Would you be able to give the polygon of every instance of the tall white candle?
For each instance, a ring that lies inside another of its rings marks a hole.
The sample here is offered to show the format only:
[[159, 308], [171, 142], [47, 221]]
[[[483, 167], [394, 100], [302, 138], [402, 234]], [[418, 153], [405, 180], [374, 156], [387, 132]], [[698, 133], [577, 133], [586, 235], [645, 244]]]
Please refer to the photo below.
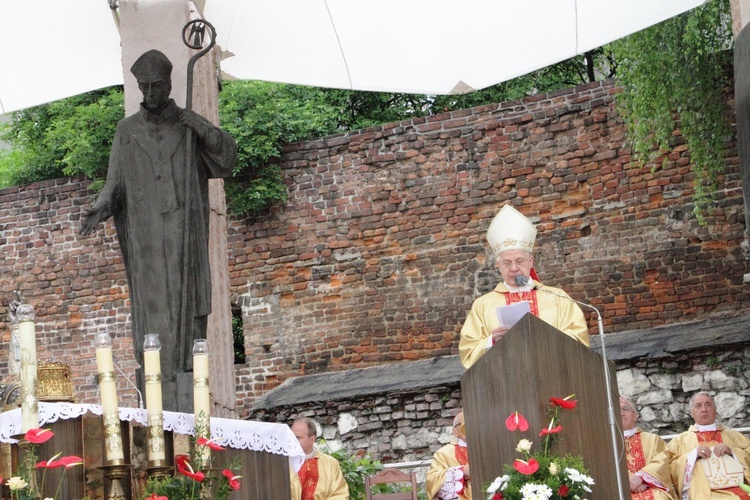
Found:
[[[196, 437], [204, 437], [210, 440], [210, 404], [209, 381], [208, 347], [206, 341], [202, 339], [194, 340], [193, 355], [194, 393], [194, 412]], [[210, 459], [210, 447], [204, 446], [199, 449], [202, 466], [207, 466]]]
[[160, 362], [160, 351], [144, 351], [144, 370], [146, 381], [146, 406], [149, 413], [162, 412], [163, 408], [162, 401], [162, 392]]
[[148, 458], [151, 463], [163, 462], [165, 458], [165, 448], [163, 426], [163, 414], [162, 391], [160, 359], [160, 342], [158, 334], [146, 334], [144, 342], [144, 366], [146, 401], [148, 420]]
[[106, 456], [107, 462], [117, 462], [123, 460], [124, 454], [120, 430], [120, 422], [118, 410], [118, 402], [112, 352], [112, 341], [108, 333], [97, 333], [96, 338], [96, 352], [97, 368], [99, 375], [99, 386], [103, 417]]
[[35, 312], [33, 306], [26, 304], [19, 304], [16, 313], [19, 323], [18, 337], [21, 354], [20, 372], [21, 394], [22, 432], [39, 427], [37, 388], [37, 362], [35, 328]]

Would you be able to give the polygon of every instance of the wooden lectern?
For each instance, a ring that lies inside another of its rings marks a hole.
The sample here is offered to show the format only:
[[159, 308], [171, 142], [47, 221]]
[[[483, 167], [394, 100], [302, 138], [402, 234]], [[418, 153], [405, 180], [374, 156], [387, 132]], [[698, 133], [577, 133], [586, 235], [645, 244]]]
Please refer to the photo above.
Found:
[[[627, 465], [623, 450], [619, 403], [614, 364], [609, 362], [612, 386], [607, 389], [602, 356], [533, 315], [527, 314], [494, 346], [462, 376], [463, 408], [467, 434], [473, 498], [484, 498], [484, 487], [504, 473], [504, 466], [523, 456], [514, 450], [521, 438], [533, 441], [532, 452], [541, 451], [542, 440], [538, 433], [550, 423], [547, 414], [550, 397], [564, 398], [574, 393], [578, 403], [575, 409], [562, 411], [560, 416], [563, 430], [551, 453], [557, 455], [573, 454], [583, 456], [584, 463], [595, 483], [590, 499], [610, 500], [618, 498], [617, 471], [619, 467], [623, 491], [629, 496]], [[507, 431], [504, 420], [517, 410], [529, 421], [530, 429], [524, 433]], [[615, 456], [608, 413], [607, 390], [611, 390], [617, 429], [619, 463], [615, 464]]]

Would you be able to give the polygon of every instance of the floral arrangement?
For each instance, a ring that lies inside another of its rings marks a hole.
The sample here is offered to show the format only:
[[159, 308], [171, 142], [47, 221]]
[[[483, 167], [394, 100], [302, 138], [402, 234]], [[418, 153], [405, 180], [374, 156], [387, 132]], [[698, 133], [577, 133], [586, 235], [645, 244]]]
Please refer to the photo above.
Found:
[[[186, 455], [176, 455], [175, 462], [178, 474], [170, 477], [148, 479], [146, 486], [146, 500], [189, 500], [203, 498], [211, 498], [217, 500], [227, 499], [232, 491], [239, 490], [241, 476], [237, 476], [231, 468], [224, 468], [219, 475], [212, 469], [205, 467], [203, 471], [199, 452], [195, 452], [192, 460]], [[199, 437], [195, 442], [197, 447], [207, 447], [215, 451], [222, 451], [226, 449], [210, 439]]]
[[[19, 468], [20, 475], [12, 477], [6, 482], [14, 500], [38, 500], [42, 498], [40, 491], [44, 491], [44, 487], [47, 469], [63, 468], [63, 472], [57, 485], [54, 497], [47, 497], [43, 500], [55, 500], [60, 493], [67, 469], [84, 464], [83, 458], [76, 456], [63, 456], [59, 453], [50, 459], [37, 462], [38, 458], [38, 446], [48, 441], [54, 436], [53, 432], [47, 429], [34, 428], [27, 431], [23, 438], [28, 443], [23, 460]], [[37, 481], [39, 470], [42, 470], [41, 480]], [[4, 479], [0, 477], [0, 485]]]
[[[590, 487], [594, 482], [585, 468], [582, 457], [569, 455], [557, 457], [550, 452], [562, 429], [559, 417], [561, 410], [573, 410], [577, 404], [572, 395], [565, 398], [550, 398], [550, 407], [548, 411], [551, 423], [539, 433], [543, 443], [541, 450], [531, 453], [534, 443], [528, 439], [521, 439], [515, 450], [523, 455], [523, 459], [516, 459], [512, 464], [505, 467], [506, 474], [495, 479], [487, 489], [488, 500], [557, 500], [562, 499], [583, 500], [585, 494], [593, 492]], [[526, 432], [529, 428], [528, 422], [519, 412], [515, 412], [506, 419], [505, 425], [508, 430]]]

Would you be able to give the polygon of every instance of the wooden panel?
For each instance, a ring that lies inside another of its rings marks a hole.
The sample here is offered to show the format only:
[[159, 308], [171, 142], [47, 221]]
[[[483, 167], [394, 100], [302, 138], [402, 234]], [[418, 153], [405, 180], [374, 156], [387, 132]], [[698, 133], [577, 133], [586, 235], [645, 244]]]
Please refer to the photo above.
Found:
[[[82, 418], [78, 417], [74, 419], [62, 420], [43, 426], [49, 428], [54, 434], [53, 438], [39, 446], [39, 460], [48, 460], [59, 453], [63, 456], [73, 456], [84, 457], [82, 433]], [[64, 472], [64, 481], [57, 498], [61, 500], [70, 500], [84, 497], [84, 487], [85, 473], [84, 466], [76, 466], [68, 469], [56, 468], [38, 471], [37, 480], [43, 497], [55, 497], [56, 490]], [[44, 485], [41, 481], [44, 474]]]
[[214, 467], [223, 468], [231, 465], [234, 460], [238, 461], [241, 468], [237, 475], [242, 475], [240, 490], [232, 494], [231, 499], [236, 500], [253, 500], [286, 499], [291, 498], [289, 460], [287, 456], [248, 450], [239, 450], [228, 448], [224, 451], [212, 453]]
[[[472, 477], [473, 493], [476, 498], [482, 497], [478, 489], [503, 473], [503, 464], [509, 464], [521, 456], [515, 449], [519, 440], [525, 438], [535, 442], [534, 452], [539, 451], [539, 432], [549, 424], [547, 413], [550, 397], [565, 397], [573, 393], [578, 401], [577, 409], [561, 412], [562, 438], [552, 451], [555, 455], [580, 454], [596, 483], [591, 499], [618, 499], [616, 467], [620, 468], [624, 491], [628, 491], [626, 463], [622, 460], [615, 464], [607, 407], [607, 396], [603, 362], [601, 356], [534, 316], [526, 315], [504, 338], [462, 376], [462, 390]], [[516, 410], [529, 420], [530, 429], [524, 433], [507, 431], [504, 420]], [[610, 362], [610, 372], [613, 377], [610, 390], [614, 401], [614, 415], [620, 417], [614, 365]]]

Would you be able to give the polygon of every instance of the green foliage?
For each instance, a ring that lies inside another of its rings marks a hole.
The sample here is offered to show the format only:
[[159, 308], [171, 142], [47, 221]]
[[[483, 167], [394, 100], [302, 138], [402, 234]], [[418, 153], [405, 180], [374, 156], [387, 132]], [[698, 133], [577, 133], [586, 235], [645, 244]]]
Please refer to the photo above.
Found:
[[246, 360], [246, 356], [244, 348], [244, 333], [241, 313], [239, 312], [235, 315], [233, 310], [232, 323], [234, 357], [234, 364], [244, 364]]
[[348, 455], [344, 449], [332, 452], [324, 445], [325, 452], [338, 460], [340, 466], [345, 480], [349, 488], [349, 496], [350, 500], [365, 500], [365, 477], [373, 475], [384, 468], [379, 461], [373, 461], [370, 455], [366, 455], [359, 457], [355, 455]]
[[355, 130], [427, 115], [433, 113], [432, 100], [431, 96], [415, 94], [371, 92], [333, 89], [324, 89], [324, 98], [337, 109], [337, 128], [342, 131], [347, 130]]
[[234, 137], [238, 145], [238, 162], [233, 174], [235, 179], [227, 182], [226, 189], [229, 206], [235, 213], [243, 215], [256, 215], [272, 204], [285, 201], [287, 193], [280, 168], [272, 163], [280, 158], [283, 144], [329, 134], [337, 129], [336, 109], [325, 101], [323, 91], [319, 89], [274, 83], [246, 81], [232, 81], [226, 83], [221, 94], [220, 109], [220, 119], [223, 128]]
[[119, 87], [92, 92], [67, 99], [13, 113], [10, 122], [4, 126], [0, 138], [10, 143], [14, 152], [0, 156], [0, 186], [24, 184], [62, 176], [82, 174], [90, 178], [103, 177], [106, 173], [108, 158], [117, 121], [123, 117], [123, 94]]
[[287, 197], [286, 185], [284, 183], [282, 169], [277, 165], [270, 165], [255, 172], [249, 179], [243, 178], [228, 181], [225, 185], [225, 190], [229, 205], [236, 214], [257, 215], [273, 203], [286, 201]]
[[710, 204], [711, 193], [715, 190], [717, 176], [722, 172], [724, 143], [731, 135], [725, 94], [730, 82], [727, 68], [731, 65], [733, 41], [729, 0], [716, 0], [676, 17], [613, 43], [615, 57], [618, 62], [616, 74], [625, 90], [618, 96], [618, 103], [628, 129], [628, 135], [635, 158], [645, 163], [652, 161], [667, 153], [674, 145], [674, 131], [678, 127], [690, 151], [693, 169], [696, 174], [695, 187], [696, 216], [702, 221], [703, 214]]
[[292, 85], [251, 81], [231, 81], [225, 83], [220, 99], [220, 118], [222, 127], [235, 138], [238, 144], [238, 164], [234, 174], [256, 170], [280, 158], [280, 147], [285, 143], [294, 142], [329, 134], [337, 129], [337, 109], [326, 102], [321, 89]]
[[212, 472], [207, 474], [202, 483], [197, 482], [190, 478], [183, 476], [175, 475], [173, 476], [148, 478], [146, 485], [144, 499], [153, 495], [166, 497], [170, 500], [192, 500], [206, 497], [201, 495], [211, 494], [208, 498], [219, 500], [228, 498], [232, 491], [229, 487], [225, 477], [221, 476], [217, 476]]
[[432, 106], [435, 112], [454, 110], [487, 104], [521, 99], [533, 95], [576, 86], [612, 76], [612, 72], [615, 65], [610, 47], [605, 47], [593, 50], [582, 55], [574, 57], [530, 73], [472, 93], [459, 95], [435, 96]]
[[719, 358], [715, 357], [709, 357], [706, 361], [706, 363], [707, 367], [711, 368], [715, 368], [720, 366], [721, 365], [721, 361]]
[[[175, 456], [177, 472], [170, 476], [148, 478], [144, 491], [140, 496], [142, 499], [150, 498], [154, 495], [158, 497], [166, 497], [170, 500], [189, 500], [203, 498], [210, 498], [216, 500], [228, 499], [234, 490], [242, 491], [241, 476], [235, 476], [241, 465], [237, 456], [228, 467], [219, 472], [217, 468], [204, 468], [200, 457], [197, 452], [201, 445], [193, 448], [192, 460], [183, 455]], [[235, 482], [235, 490], [230, 486], [230, 482]], [[199, 472], [202, 468], [206, 472]], [[194, 431], [198, 432], [197, 426]]]

